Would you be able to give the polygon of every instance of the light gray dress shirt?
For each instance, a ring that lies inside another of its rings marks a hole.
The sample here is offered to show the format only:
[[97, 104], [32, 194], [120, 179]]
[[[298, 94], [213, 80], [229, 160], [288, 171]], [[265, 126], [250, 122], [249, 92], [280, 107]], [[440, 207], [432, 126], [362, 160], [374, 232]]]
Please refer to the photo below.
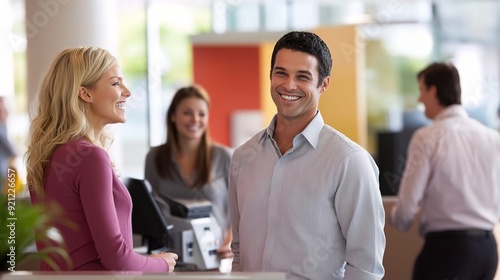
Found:
[[287, 279], [381, 279], [384, 273], [382, 262], [385, 245], [384, 225], [385, 216], [378, 183], [378, 169], [368, 152], [339, 132], [324, 123], [322, 116], [319, 112], [302, 132], [294, 138], [292, 148], [282, 156], [272, 136], [275, 126], [276, 116], [268, 128], [260, 132], [234, 151], [229, 178], [229, 202], [233, 233], [232, 249], [234, 254], [233, 271], [275, 271], [286, 272]]
[[[231, 159], [232, 151], [228, 148], [214, 143], [212, 153], [212, 171], [211, 169], [212, 182], [206, 184], [200, 188], [192, 188], [188, 186], [182, 177], [179, 166], [172, 156], [171, 158], [173, 170], [171, 178], [165, 179], [159, 175], [155, 166], [155, 157], [160, 147], [153, 147], [146, 156], [145, 171], [145, 177], [150, 183], [153, 189], [153, 192], [156, 198], [165, 201], [165, 198], [171, 198], [189, 200], [209, 200], [212, 204], [212, 214], [221, 227], [225, 235], [228, 231], [230, 224], [227, 193], [228, 181], [228, 170]], [[198, 176], [196, 172], [193, 176]], [[170, 209], [162, 209], [166, 211]]]
[[398, 200], [391, 213], [391, 223], [401, 230], [405, 231], [409, 228], [418, 211], [421, 210], [420, 233], [424, 235], [429, 232], [449, 230], [472, 229], [479, 229], [492, 230], [500, 217], [500, 133], [481, 124], [477, 121], [467, 116], [465, 109], [459, 105], [451, 105], [437, 116], [432, 124], [416, 131], [410, 142], [408, 150], [408, 158], [398, 194]]

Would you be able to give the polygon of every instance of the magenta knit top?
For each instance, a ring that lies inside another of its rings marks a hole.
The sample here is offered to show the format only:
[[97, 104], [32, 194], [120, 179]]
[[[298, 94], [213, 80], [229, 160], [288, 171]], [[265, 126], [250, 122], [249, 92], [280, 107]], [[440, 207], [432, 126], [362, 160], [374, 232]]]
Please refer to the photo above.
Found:
[[[93, 145], [83, 140], [76, 140], [61, 145], [56, 148], [45, 170], [44, 190], [46, 203], [50, 201], [58, 203], [64, 211], [64, 218], [76, 223], [76, 228], [70, 226], [62, 221], [56, 223], [55, 227], [61, 232], [73, 263], [73, 267], [68, 267], [65, 261], [57, 257], [53, 258], [62, 270], [93, 270], [159, 272], [168, 272], [168, 265], [165, 260], [141, 255], [133, 251], [131, 218], [132, 202], [128, 191], [115, 174], [108, 155], [102, 148]], [[44, 261], [40, 265], [40, 270], [53, 270]], [[43, 250], [44, 244], [37, 243], [38, 250]], [[34, 194], [30, 192], [33, 203], [37, 203]]]

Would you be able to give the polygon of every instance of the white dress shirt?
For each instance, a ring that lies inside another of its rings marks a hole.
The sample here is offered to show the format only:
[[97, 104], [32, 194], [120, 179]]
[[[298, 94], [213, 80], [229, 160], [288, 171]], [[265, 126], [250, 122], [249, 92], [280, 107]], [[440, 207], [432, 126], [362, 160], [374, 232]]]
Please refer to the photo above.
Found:
[[398, 194], [398, 200], [391, 214], [391, 223], [401, 230], [406, 231], [410, 226], [417, 212], [421, 210], [420, 234], [424, 235], [429, 232], [449, 230], [474, 229], [492, 230], [495, 224], [499, 222], [500, 212], [500, 133], [481, 124], [477, 121], [467, 116], [465, 109], [459, 105], [453, 105], [448, 107], [437, 116], [432, 124], [416, 131], [410, 142], [408, 150], [408, 158]]
[[378, 169], [370, 155], [361, 147], [334, 129], [325, 125], [319, 111], [314, 119], [293, 141], [293, 147], [282, 156], [272, 137], [276, 118], [267, 129], [260, 132], [234, 152], [229, 175], [229, 202], [233, 233], [232, 249], [234, 254], [233, 271], [275, 271], [286, 272], [287, 279], [336, 279], [367, 280], [381, 279], [384, 273], [382, 262], [385, 245], [384, 225], [385, 216], [378, 184]]

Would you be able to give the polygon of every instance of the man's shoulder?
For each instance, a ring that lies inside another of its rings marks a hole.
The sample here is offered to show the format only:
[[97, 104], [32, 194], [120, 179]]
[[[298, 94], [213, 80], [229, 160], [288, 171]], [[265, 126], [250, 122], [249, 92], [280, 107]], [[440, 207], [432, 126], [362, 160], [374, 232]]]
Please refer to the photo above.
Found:
[[334, 148], [338, 151], [338, 150], [342, 150], [347, 152], [358, 151], [366, 151], [362, 146], [351, 139], [341, 132], [330, 126], [325, 124], [322, 129], [320, 137], [320, 141], [325, 144], [329, 147]]
[[500, 131], [499, 131], [488, 126], [483, 124], [476, 120], [474, 120], [476, 124], [474, 125], [476, 126], [471, 134], [476, 135], [475, 139], [478, 144], [479, 142], [478, 138], [482, 139], [484, 142], [482, 143], [490, 143], [487, 145], [491, 146], [495, 146], [500, 149]]
[[428, 124], [417, 128], [416, 128], [411, 135], [411, 138], [414, 140], [419, 139], [424, 140], [430, 138], [442, 137], [445, 133], [451, 129], [451, 128], [444, 123], [440, 122], [432, 122]]
[[452, 132], [457, 133], [472, 132], [477, 133], [483, 135], [490, 135], [494, 137], [500, 137], [500, 132], [482, 123], [478, 120], [470, 117], [458, 119], [452, 119], [445, 121], [436, 121], [424, 126], [417, 129], [414, 134], [421, 136], [426, 136], [434, 134], [441, 134], [445, 132]]
[[256, 134], [251, 137], [246, 141], [235, 149], [235, 153], [240, 150], [243, 149], [253, 146], [257, 145], [261, 140], [267, 128], [265, 129], [263, 129]]

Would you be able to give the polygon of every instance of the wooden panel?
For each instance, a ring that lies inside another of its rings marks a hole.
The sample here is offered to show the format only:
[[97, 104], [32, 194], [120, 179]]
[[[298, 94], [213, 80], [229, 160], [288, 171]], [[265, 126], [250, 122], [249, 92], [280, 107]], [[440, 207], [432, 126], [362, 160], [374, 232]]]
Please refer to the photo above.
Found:
[[268, 43], [262, 43], [260, 46], [260, 79], [261, 87], [261, 109], [263, 113], [264, 127], [268, 126], [272, 118], [276, 113], [276, 107], [272, 99], [270, 91], [270, 76], [271, 60], [272, 52], [274, 48], [275, 42], [270, 42]]
[[387, 222], [392, 208], [396, 202], [396, 197], [384, 197], [384, 208], [386, 215], [386, 224], [384, 229], [386, 237], [386, 248], [383, 263], [385, 270], [384, 280], [394, 280], [411, 279], [414, 262], [424, 242], [418, 232], [418, 224], [419, 216], [414, 222], [408, 231], [409, 232], [402, 232], [392, 226]]
[[313, 31], [321, 37], [329, 47], [333, 58], [333, 64], [330, 81], [330, 86], [328, 90], [322, 94], [320, 101], [319, 108], [324, 118], [326, 123], [343, 133], [348, 137], [367, 149], [367, 124], [366, 101], [363, 77], [365, 69], [365, 64], [364, 60], [365, 54], [362, 37], [358, 33], [358, 26], [341, 26], [339, 27], [327, 27], [319, 28]]
[[[386, 271], [384, 278], [384, 280], [392, 280], [411, 279], [414, 262], [419, 253], [424, 242], [423, 238], [419, 234], [419, 229], [420, 215], [414, 221], [408, 232], [401, 232], [386, 222], [385, 229], [385, 233], [387, 242], [386, 247], [383, 264]], [[383, 201], [387, 222], [391, 210], [396, 201], [396, 197], [384, 197]], [[500, 253], [500, 225], [497, 225], [494, 231], [497, 242], [497, 246]], [[494, 280], [500, 280], [500, 273], [498, 269]], [[500, 259], [499, 261], [499, 268], [500, 266]]]

